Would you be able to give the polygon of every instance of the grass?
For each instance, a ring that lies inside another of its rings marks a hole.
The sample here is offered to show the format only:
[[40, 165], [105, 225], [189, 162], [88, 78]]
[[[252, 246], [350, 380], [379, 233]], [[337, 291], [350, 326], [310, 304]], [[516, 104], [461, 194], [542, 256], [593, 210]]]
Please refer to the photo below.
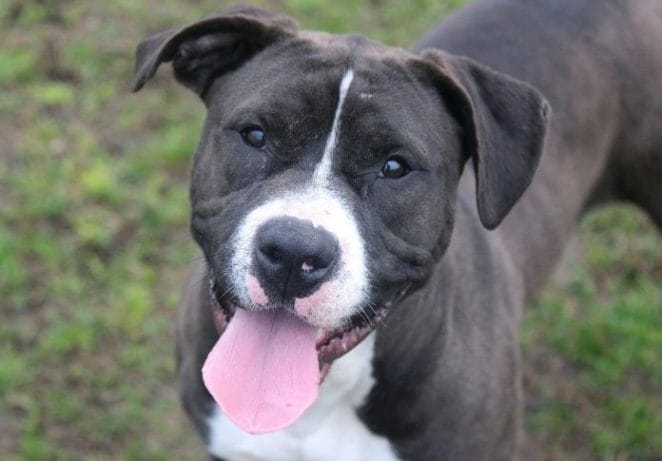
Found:
[[[203, 456], [196, 438], [179, 410], [174, 387], [172, 324], [188, 262], [196, 252], [188, 234], [187, 178], [190, 159], [202, 122], [203, 106], [162, 71], [152, 86], [136, 97], [129, 93], [134, 45], [146, 35], [189, 21], [220, 7], [218, 1], [156, 1], [8, 0], [0, 5], [3, 34], [0, 50], [0, 293], [3, 320], [0, 324], [0, 451], [7, 460], [76, 459], [189, 459]], [[527, 429], [551, 459], [638, 459], [662, 455], [662, 315], [662, 247], [659, 233], [638, 210], [617, 206], [592, 215], [584, 222], [570, 259], [538, 305], [528, 311], [522, 338], [527, 366], [526, 383], [529, 398]], [[408, 46], [418, 34], [462, 1], [273, 0], [256, 3], [294, 15], [306, 27], [339, 32], [360, 31], [392, 44]]]
[[527, 313], [522, 337], [528, 369], [527, 380], [529, 397], [536, 401], [527, 421], [532, 431], [545, 433], [548, 446], [563, 459], [570, 448], [585, 458], [620, 459], [647, 459], [662, 455], [662, 394], [659, 389], [662, 382], [662, 289], [660, 285], [662, 274], [660, 236], [644, 214], [631, 207], [620, 206], [602, 210], [589, 216], [582, 224], [580, 238], [573, 248], [558, 277], [536, 306]]

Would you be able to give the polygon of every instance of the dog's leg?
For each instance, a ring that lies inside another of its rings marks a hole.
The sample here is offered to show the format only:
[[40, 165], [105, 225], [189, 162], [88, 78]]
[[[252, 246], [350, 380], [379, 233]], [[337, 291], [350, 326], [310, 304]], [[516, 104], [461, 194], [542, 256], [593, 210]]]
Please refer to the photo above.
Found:
[[[610, 156], [610, 161], [602, 178], [596, 185], [587, 204], [589, 209], [614, 201], [627, 201], [639, 206], [647, 213], [660, 230], [662, 230], [662, 139], [657, 143], [643, 148], [631, 142], [617, 144]], [[662, 127], [662, 118], [658, 123]]]
[[[662, 143], [660, 143], [654, 153], [640, 156], [640, 162], [629, 166], [626, 170], [621, 173], [622, 177], [622, 181], [620, 185], [620, 192], [622, 197], [642, 207], [649, 215], [658, 228], [662, 231]], [[662, 126], [662, 120], [659, 125]]]
[[[193, 263], [190, 273], [184, 300], [180, 309], [176, 332], [177, 340], [176, 354], [180, 396], [182, 404], [188, 416], [195, 426], [198, 432], [204, 439], [208, 439], [209, 433], [208, 420], [213, 411], [214, 404], [203, 383], [200, 371], [208, 351], [217, 337], [212, 318], [209, 301], [207, 265], [200, 259]], [[218, 457], [213, 460], [223, 461]]]
[[620, 102], [622, 110], [620, 117], [622, 126], [615, 139], [603, 180], [595, 192], [591, 204], [609, 199], [627, 200], [643, 208], [662, 231], [662, 94], [659, 90], [659, 79], [662, 74], [662, 50], [658, 45], [662, 37], [662, 3], [654, 0], [643, 0], [632, 4], [629, 14], [630, 25], [623, 30], [637, 31], [635, 35], [613, 38], [626, 52], [612, 66], [614, 72], [622, 82]]

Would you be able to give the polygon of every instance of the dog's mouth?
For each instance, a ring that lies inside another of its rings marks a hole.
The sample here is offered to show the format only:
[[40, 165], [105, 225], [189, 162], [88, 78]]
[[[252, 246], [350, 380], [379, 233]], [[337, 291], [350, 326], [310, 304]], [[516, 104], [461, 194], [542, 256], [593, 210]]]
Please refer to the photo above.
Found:
[[227, 296], [220, 296], [217, 288], [212, 281], [210, 293], [212, 310], [215, 326], [220, 336], [203, 365], [202, 376], [207, 389], [229, 419], [246, 432], [257, 434], [283, 429], [296, 421], [317, 398], [319, 386], [329, 372], [334, 361], [350, 351], [363, 341], [387, 317], [393, 306], [406, 290], [402, 291], [390, 301], [377, 308], [370, 308], [370, 314], [362, 312], [349, 318], [341, 328], [326, 330], [313, 326], [283, 307], [259, 310], [243, 308]]
[[[342, 327], [334, 329], [318, 329], [315, 344], [318, 356], [321, 380], [325, 378], [328, 373], [333, 362], [353, 349], [381, 324], [385, 321], [393, 306], [398, 300], [402, 298], [407, 290], [403, 289], [395, 295], [393, 299], [376, 307], [372, 306], [362, 309], [347, 320]], [[232, 300], [227, 296], [221, 296], [214, 281], [210, 279], [210, 297], [215, 326], [219, 336], [225, 331], [238, 309], [245, 309], [236, 302]]]

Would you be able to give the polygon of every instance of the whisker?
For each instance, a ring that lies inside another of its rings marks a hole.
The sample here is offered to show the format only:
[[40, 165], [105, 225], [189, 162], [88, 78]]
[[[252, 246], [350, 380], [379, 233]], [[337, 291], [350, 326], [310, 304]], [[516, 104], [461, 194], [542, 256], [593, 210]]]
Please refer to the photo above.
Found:
[[231, 290], [232, 292], [232, 288], [230, 285], [219, 297], [219, 299], [223, 299]]
[[204, 280], [208, 280], [208, 276], [205, 274], [198, 280], [189, 284], [193, 287], [196, 288], [201, 285]]
[[364, 310], [364, 306], [360, 306], [359, 311], [360, 314], [369, 325], [370, 323], [370, 316]]
[[387, 319], [384, 319], [382, 315], [381, 317], [378, 313], [378, 310], [375, 304], [365, 295], [363, 300], [366, 306], [371, 309], [375, 319], [376, 319], [378, 323], [382, 325], [386, 325], [386, 323]]

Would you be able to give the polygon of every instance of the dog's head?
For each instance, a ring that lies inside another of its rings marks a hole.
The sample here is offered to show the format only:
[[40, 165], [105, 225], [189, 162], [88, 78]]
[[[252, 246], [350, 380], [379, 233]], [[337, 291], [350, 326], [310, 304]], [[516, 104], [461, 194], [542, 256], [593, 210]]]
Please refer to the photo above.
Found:
[[[209, 112], [194, 161], [191, 190], [193, 235], [205, 254], [210, 269], [217, 327], [222, 332], [235, 322], [269, 337], [254, 318], [269, 314], [271, 324], [289, 324], [266, 347], [286, 347], [278, 341], [306, 344], [302, 337], [311, 336], [322, 370], [369, 334], [408, 289], [422, 284], [450, 241], [457, 187], [465, 162], [471, 157], [476, 172], [478, 213], [485, 228], [495, 228], [529, 185], [542, 150], [547, 106], [539, 94], [529, 86], [466, 59], [434, 50], [418, 55], [378, 44], [356, 35], [337, 36], [301, 31], [291, 19], [250, 8], [233, 8], [189, 25], [148, 38], [138, 47], [135, 89], [139, 90], [163, 62], [172, 61], [176, 79], [201, 97]], [[252, 333], [239, 331], [233, 347], [243, 348], [241, 341]], [[256, 348], [261, 338], [244, 339]]]

